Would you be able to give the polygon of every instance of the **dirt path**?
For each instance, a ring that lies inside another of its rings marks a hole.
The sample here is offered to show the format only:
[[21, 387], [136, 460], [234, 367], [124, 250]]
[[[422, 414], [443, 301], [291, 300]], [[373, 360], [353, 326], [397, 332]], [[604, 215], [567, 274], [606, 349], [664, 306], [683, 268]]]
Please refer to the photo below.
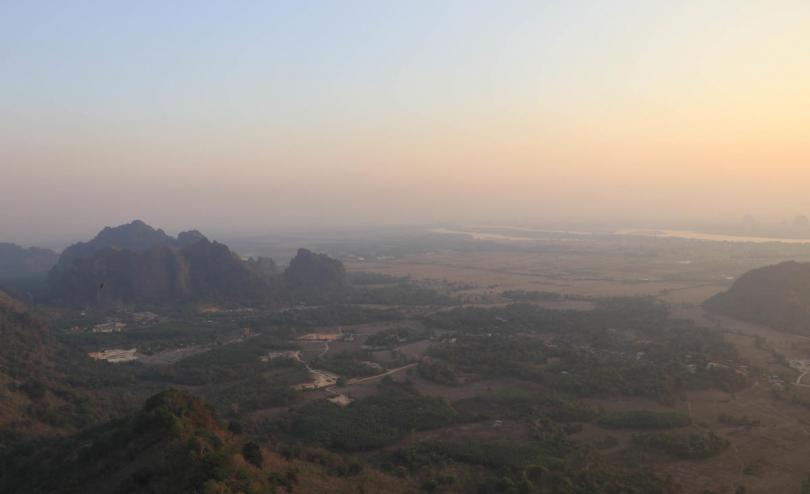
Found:
[[383, 373], [368, 377], [362, 378], [352, 379], [347, 382], [347, 385], [359, 384], [381, 378], [385, 376], [389, 375], [411, 368], [415, 367], [419, 363], [413, 363], [397, 368], [396, 368]]

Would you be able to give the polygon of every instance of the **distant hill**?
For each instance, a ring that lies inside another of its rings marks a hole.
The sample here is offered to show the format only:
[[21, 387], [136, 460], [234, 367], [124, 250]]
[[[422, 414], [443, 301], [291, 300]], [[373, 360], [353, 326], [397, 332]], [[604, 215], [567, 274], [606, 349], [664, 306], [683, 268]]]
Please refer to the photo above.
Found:
[[76, 244], [66, 249], [49, 276], [52, 301], [75, 306], [94, 305], [170, 304], [199, 301], [257, 303], [271, 300], [277, 292], [275, 281], [261, 270], [267, 263], [255, 266], [242, 260], [225, 245], [210, 241], [198, 231], [183, 232], [176, 238], [137, 220], [129, 224], [102, 230], [93, 240]]
[[780, 330], [810, 334], [810, 263], [787, 262], [753, 270], [740, 277], [729, 290], [715, 296], [704, 302], [704, 307], [709, 311], [743, 320], [767, 325]]
[[301, 249], [283, 274], [279, 274], [276, 264], [268, 257], [244, 261], [224, 244], [210, 241], [198, 231], [183, 232], [175, 238], [136, 219], [129, 224], [103, 230], [91, 241], [76, 244], [66, 249], [49, 274], [50, 299], [53, 303], [75, 306], [123, 306], [149, 304], [162, 305], [192, 302], [229, 302], [243, 304], [268, 304], [300, 300], [321, 300], [332, 297], [344, 287], [345, 270], [341, 262], [324, 255]]
[[12, 243], [0, 243], [0, 280], [13, 280], [35, 276], [40, 276], [46, 274], [56, 263], [59, 257], [57, 253], [51, 250], [38, 248], [34, 247], [24, 248]]
[[321, 254], [314, 253], [307, 249], [299, 249], [284, 273], [285, 286], [288, 298], [294, 301], [304, 301], [318, 303], [332, 301], [342, 298], [346, 293], [346, 270], [340, 261]]
[[91, 257], [104, 248], [110, 248], [134, 250], [144, 250], [155, 247], [162, 246], [183, 247], [205, 238], [199, 231], [181, 232], [176, 239], [168, 235], [161, 229], [156, 229], [139, 220], [135, 220], [130, 223], [114, 227], [106, 227], [101, 231], [90, 241], [73, 244], [64, 250], [59, 258], [59, 266], [66, 266], [78, 259]]

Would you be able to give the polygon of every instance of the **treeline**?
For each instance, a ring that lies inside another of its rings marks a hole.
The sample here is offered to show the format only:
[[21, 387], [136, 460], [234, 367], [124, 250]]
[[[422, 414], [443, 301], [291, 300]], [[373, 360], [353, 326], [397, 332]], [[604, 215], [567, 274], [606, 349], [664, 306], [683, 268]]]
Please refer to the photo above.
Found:
[[311, 364], [316, 368], [328, 371], [346, 378], [354, 378], [371, 376], [382, 373], [384, 368], [375, 362], [370, 352], [360, 352], [354, 353], [342, 352], [327, 358], [318, 359]]
[[633, 436], [634, 443], [640, 446], [661, 451], [681, 459], [701, 459], [710, 457], [729, 447], [730, 443], [713, 432], [703, 433], [666, 432], [653, 434], [637, 434]]
[[365, 340], [364, 344], [371, 347], [378, 348], [393, 348], [405, 344], [429, 338], [432, 336], [433, 332], [423, 328], [417, 328], [405, 326], [401, 326], [381, 331], [371, 335]]
[[[551, 435], [540, 441], [426, 441], [398, 451], [390, 457], [389, 469], [403, 468], [426, 479], [421, 486], [428, 492], [450, 485], [453, 492], [506, 493], [604, 494], [611, 493], [642, 494], [669, 494], [677, 492], [673, 484], [643, 469], [634, 469], [609, 464], [595, 457], [584, 454], [560, 435]], [[461, 470], [469, 473], [460, 479], [445, 472]]]
[[511, 290], [505, 290], [501, 295], [506, 298], [515, 302], [528, 302], [551, 301], [558, 301], [563, 300], [567, 297], [560, 293], [555, 292], [541, 291]]
[[518, 420], [527, 419], [548, 418], [556, 422], [590, 422], [600, 415], [600, 410], [581, 401], [571, 397], [545, 392], [540, 392], [517, 388], [505, 388], [491, 391], [476, 397], [459, 401], [455, 406], [466, 420], [476, 421], [498, 419], [509, 419]]
[[453, 386], [460, 384], [460, 379], [457, 373], [450, 364], [441, 360], [433, 359], [429, 357], [424, 357], [418, 362], [417, 371], [421, 377], [429, 381], [444, 385]]
[[614, 412], [607, 413], [599, 418], [597, 422], [602, 427], [613, 429], [646, 429], [650, 430], [663, 429], [671, 429], [683, 427], [691, 425], [692, 421], [688, 415], [681, 412], [657, 412], [642, 410], [636, 410], [632, 411]]
[[598, 307], [591, 311], [568, 311], [550, 310], [526, 304], [514, 304], [506, 307], [490, 308], [467, 307], [435, 313], [425, 318], [426, 327], [449, 331], [443, 340], [432, 345], [426, 354], [433, 359], [446, 362], [455, 372], [469, 378], [515, 377], [541, 383], [559, 392], [581, 396], [627, 395], [666, 400], [680, 389], [715, 388], [733, 392], [748, 383], [746, 376], [733, 367], [737, 360], [735, 350], [719, 333], [699, 327], [688, 321], [669, 318], [665, 307], [647, 299], [611, 299], [598, 301]]
[[454, 409], [443, 399], [423, 396], [401, 385], [390, 384], [378, 395], [359, 400], [342, 409], [327, 401], [318, 401], [293, 412], [287, 431], [295, 438], [306, 442], [318, 444], [331, 448], [348, 451], [357, 451], [375, 449], [394, 443], [412, 431], [433, 429], [447, 426], [455, 422], [458, 416]]

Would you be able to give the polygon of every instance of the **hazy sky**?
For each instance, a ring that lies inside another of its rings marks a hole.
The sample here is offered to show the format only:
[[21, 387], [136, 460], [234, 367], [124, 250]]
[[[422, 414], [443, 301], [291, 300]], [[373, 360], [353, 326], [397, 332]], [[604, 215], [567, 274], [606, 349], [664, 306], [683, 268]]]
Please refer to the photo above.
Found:
[[0, 1], [0, 240], [44, 238], [46, 232], [92, 231], [138, 217], [173, 231], [190, 225], [207, 229], [262, 230], [294, 224], [306, 226], [451, 222], [646, 221], [734, 220], [746, 213], [775, 218], [810, 212], [810, 4], [807, 0], [593, 1], [261, 1]]

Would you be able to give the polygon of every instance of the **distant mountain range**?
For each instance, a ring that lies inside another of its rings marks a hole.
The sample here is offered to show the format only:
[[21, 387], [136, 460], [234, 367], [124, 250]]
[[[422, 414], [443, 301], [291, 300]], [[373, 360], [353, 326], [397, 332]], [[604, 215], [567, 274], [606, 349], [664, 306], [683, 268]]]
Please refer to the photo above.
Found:
[[57, 253], [51, 250], [38, 248], [34, 247], [26, 248], [10, 243], [0, 243], [0, 280], [13, 280], [45, 275], [56, 263], [59, 257]]
[[779, 330], [810, 334], [810, 263], [785, 262], [780, 264], [752, 270], [740, 277], [729, 290], [711, 298], [704, 303], [704, 307], [709, 311], [743, 320], [767, 325]]
[[265, 304], [314, 297], [326, 291], [330, 292], [343, 285], [345, 271], [340, 261], [301, 248], [284, 274], [278, 274], [274, 260], [267, 258], [243, 260], [223, 244], [211, 241], [196, 230], [180, 233], [176, 238], [137, 220], [125, 225], [105, 228], [92, 240], [67, 247], [49, 274], [50, 301], [58, 304], [78, 306], [93, 305], [114, 306], [140, 304], [173, 304], [191, 302], [230, 302], [244, 304]]

